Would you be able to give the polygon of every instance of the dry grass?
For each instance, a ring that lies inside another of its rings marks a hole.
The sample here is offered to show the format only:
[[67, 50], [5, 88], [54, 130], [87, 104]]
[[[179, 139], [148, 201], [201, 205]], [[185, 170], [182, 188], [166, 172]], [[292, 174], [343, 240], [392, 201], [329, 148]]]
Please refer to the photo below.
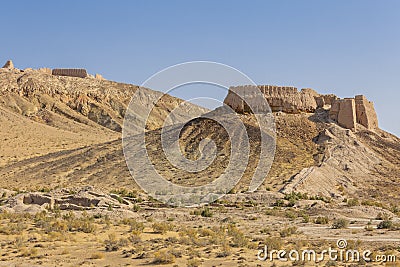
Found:
[[163, 249], [154, 253], [154, 257], [152, 263], [155, 264], [170, 264], [175, 262], [176, 258], [171, 252], [169, 249]]
[[156, 222], [152, 224], [152, 228], [154, 233], [164, 234], [168, 232], [166, 231], [172, 231], [174, 229], [174, 225], [170, 223], [164, 222]]
[[103, 259], [104, 257], [104, 253], [98, 252], [93, 253], [90, 257], [90, 259]]

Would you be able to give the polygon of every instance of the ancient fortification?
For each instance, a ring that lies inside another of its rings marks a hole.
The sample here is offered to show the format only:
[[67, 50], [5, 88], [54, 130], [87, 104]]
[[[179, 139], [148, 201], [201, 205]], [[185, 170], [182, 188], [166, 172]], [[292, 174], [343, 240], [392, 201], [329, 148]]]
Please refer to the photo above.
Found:
[[373, 129], [378, 128], [378, 122], [376, 113], [372, 102], [368, 101], [364, 95], [358, 95], [353, 98], [338, 99], [333, 102], [329, 114], [330, 118], [335, 121], [341, 126], [349, 129], [356, 130], [357, 123], [362, 125], [368, 129]]
[[[293, 87], [285, 87], [266, 85], [257, 86], [262, 92], [266, 99], [267, 99], [272, 111], [276, 112], [281, 111], [288, 113], [310, 112], [314, 112], [317, 107], [317, 104], [314, 95], [318, 95], [314, 90], [310, 89], [304, 89], [298, 92], [297, 88]], [[249, 112], [247, 105], [244, 102], [238, 95], [246, 95], [246, 91], [248, 88], [248, 86], [238, 86], [236, 87], [231, 87], [225, 100], [224, 103], [232, 107], [235, 111], [240, 113]]]
[[[378, 128], [378, 122], [376, 113], [372, 102], [368, 101], [364, 96], [358, 95], [354, 98], [350, 98], [340, 99], [336, 96], [332, 94], [324, 95], [319, 94], [312, 89], [308, 88], [299, 90], [294, 87], [287, 87], [268, 85], [259, 85], [258, 87], [268, 102], [273, 112], [298, 113], [303, 112], [310, 113], [314, 113], [318, 108], [322, 108], [328, 111], [330, 119], [334, 121], [342, 127], [356, 131], [358, 123], [370, 130]], [[246, 95], [246, 90], [249, 90], [250, 85], [231, 87], [224, 102], [238, 113], [250, 113], [251, 111], [244, 101], [237, 95]], [[253, 96], [249, 94], [248, 98], [251, 102]]]
[[84, 69], [53, 69], [52, 71], [52, 75], [64, 76], [75, 77], [86, 78], [88, 75], [86, 70]]
[[45, 74], [53, 75], [58, 76], [77, 77], [82, 78], [94, 78], [98, 80], [106, 80], [103, 76], [99, 74], [95, 74], [95, 76], [91, 75], [87, 73], [86, 69], [76, 69], [72, 68], [66, 69], [53, 69], [53, 70], [49, 68], [40, 68], [36, 70], [29, 68], [22, 70], [15, 68], [13, 63], [12, 60], [8, 60], [2, 68], [3, 69], [25, 72], [36, 71]]
[[[373, 103], [369, 101], [362, 95], [358, 95], [353, 98], [348, 98], [340, 99], [336, 96], [332, 94], [322, 95], [310, 88], [306, 88], [299, 90], [295, 87], [286, 87], [270, 85], [259, 85], [258, 88], [268, 102], [273, 112], [298, 113], [304, 112], [307, 113], [313, 113], [318, 109], [326, 109], [329, 113], [329, 118], [342, 127], [356, 131], [357, 125], [361, 125], [370, 130], [378, 128], [378, 122]], [[246, 95], [251, 85], [230, 87], [228, 94], [223, 102], [239, 113], [251, 113], [250, 109], [239, 95], [245, 96], [250, 101], [258, 101], [254, 95]], [[101, 80], [105, 79], [99, 74], [94, 75], [89, 75], [85, 69], [57, 69], [41, 68], [35, 71], [47, 74], [62, 76], [85, 78], [89, 77]], [[8, 60], [2, 68], [10, 70], [16, 70], [12, 61]], [[33, 69], [20, 70], [22, 71], [33, 71]]]

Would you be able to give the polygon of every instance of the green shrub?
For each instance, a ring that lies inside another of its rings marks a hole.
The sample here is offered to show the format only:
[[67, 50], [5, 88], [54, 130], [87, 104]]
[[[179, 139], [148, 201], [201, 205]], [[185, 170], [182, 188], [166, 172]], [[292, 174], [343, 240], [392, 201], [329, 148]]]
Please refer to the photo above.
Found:
[[274, 204], [273, 206], [278, 207], [283, 207], [285, 203], [284, 200], [280, 199], [278, 199]]
[[137, 191], [130, 191], [124, 188], [121, 189], [116, 190], [112, 190], [110, 193], [116, 194], [122, 197], [136, 198], [138, 194]]
[[206, 207], [202, 210], [201, 215], [203, 217], [212, 217], [213, 215], [213, 214], [209, 208], [207, 207]]
[[381, 221], [377, 226], [378, 229], [392, 229], [393, 227], [393, 222], [389, 220], [383, 220], [385, 221]]
[[303, 223], [309, 223], [310, 222], [310, 218], [308, 214], [304, 214], [302, 215], [303, 221]]
[[345, 219], [338, 219], [334, 220], [334, 221], [332, 225], [332, 229], [340, 229], [347, 228], [349, 224], [349, 221]]
[[297, 231], [297, 227], [295, 226], [291, 226], [293, 227], [288, 227], [284, 228], [279, 232], [281, 237], [286, 237], [291, 236], [291, 235], [296, 233]]
[[325, 216], [324, 217], [320, 216], [315, 219], [315, 224], [328, 224], [329, 222], [329, 218]]
[[354, 198], [352, 199], [348, 199], [347, 201], [347, 205], [350, 207], [358, 206], [359, 204], [359, 203], [358, 199]]
[[306, 199], [306, 200], [310, 198], [308, 197], [307, 193], [302, 194], [301, 192], [292, 192], [289, 194], [285, 194], [284, 199], [290, 201], [297, 201], [302, 199]]
[[192, 215], [196, 215], [200, 216], [199, 215], [203, 217], [212, 217], [213, 215], [212, 211], [207, 206], [205, 207], [204, 208], [195, 210], [190, 213]]

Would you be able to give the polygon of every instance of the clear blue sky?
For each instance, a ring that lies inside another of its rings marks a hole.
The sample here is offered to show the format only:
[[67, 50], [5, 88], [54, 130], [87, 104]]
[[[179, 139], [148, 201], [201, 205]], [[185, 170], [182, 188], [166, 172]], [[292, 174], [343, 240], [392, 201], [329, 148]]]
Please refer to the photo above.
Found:
[[[87, 68], [90, 73], [99, 73], [111, 80], [140, 84], [157, 71], [174, 64], [196, 60], [206, 60], [225, 63], [242, 71], [259, 84], [293, 85], [299, 88], [310, 87], [322, 93], [334, 93], [341, 97], [350, 97], [356, 94], [364, 94], [375, 103], [381, 127], [400, 136], [399, 102], [400, 90], [400, 1], [339, 0], [331, 1], [134, 1], [24, 1], [2, 1], [0, 21], [1, 25], [0, 64], [11, 58], [17, 67], [80, 67]], [[219, 92], [214, 95], [220, 99], [224, 95]], [[190, 92], [182, 97], [191, 97]]]

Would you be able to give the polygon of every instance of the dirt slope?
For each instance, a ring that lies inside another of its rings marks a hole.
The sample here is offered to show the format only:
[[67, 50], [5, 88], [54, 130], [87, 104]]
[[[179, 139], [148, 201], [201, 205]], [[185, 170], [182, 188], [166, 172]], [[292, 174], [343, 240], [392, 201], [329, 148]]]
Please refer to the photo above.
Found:
[[[162, 124], [166, 115], [183, 101], [168, 95], [162, 96], [162, 93], [132, 85], [90, 78], [81, 78], [54, 76], [37, 71], [22, 72], [16, 69], [0, 69], [0, 121], [3, 127], [0, 128], [2, 150], [0, 156], [0, 166], [20, 160], [53, 152], [77, 148], [102, 143], [120, 138], [125, 111], [133, 95], [137, 92], [135, 102], [135, 108], [140, 111], [145, 106], [155, 106], [147, 122], [147, 129], [158, 129]], [[188, 103], [182, 111], [173, 118], [173, 122], [178, 122], [193, 112], [201, 113], [207, 110]], [[136, 118], [140, 123], [146, 119], [139, 114]], [[155, 100], [161, 96], [161, 100], [155, 104]]]

